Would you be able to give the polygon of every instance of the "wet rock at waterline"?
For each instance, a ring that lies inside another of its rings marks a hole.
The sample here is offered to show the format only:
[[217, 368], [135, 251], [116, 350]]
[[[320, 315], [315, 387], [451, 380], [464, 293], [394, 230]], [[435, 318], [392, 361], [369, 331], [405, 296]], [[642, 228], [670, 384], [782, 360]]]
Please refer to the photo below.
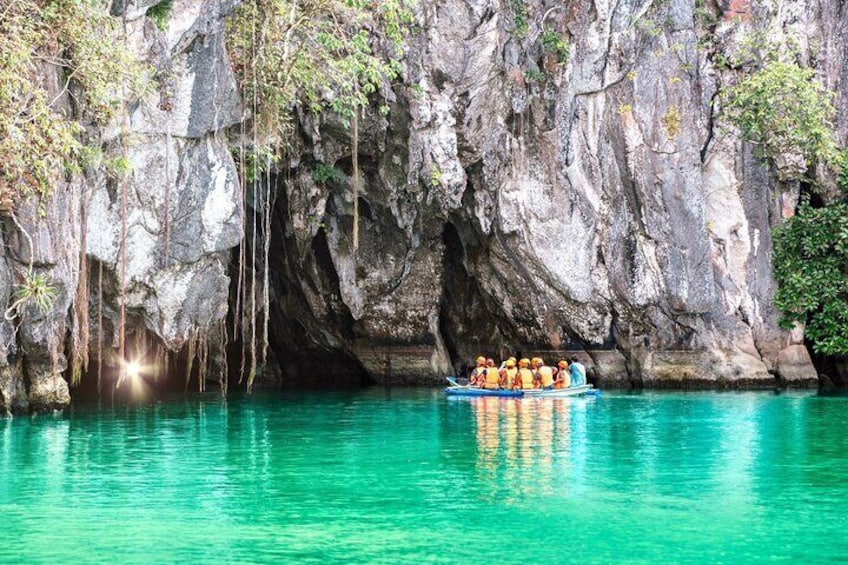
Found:
[[[548, 360], [576, 352], [602, 386], [727, 387], [811, 386], [818, 380], [799, 332], [781, 331], [772, 301], [771, 230], [794, 210], [800, 188], [780, 168], [793, 167], [792, 155], [769, 166], [728, 130], [713, 99], [739, 73], [717, 63], [736, 53], [753, 25], [797, 34], [802, 53], [829, 87], [848, 97], [848, 69], [843, 64], [848, 14], [832, 5], [783, 2], [779, 11], [756, 2], [736, 2], [710, 22], [703, 21], [693, 0], [675, 0], [655, 6], [628, 2], [521, 3], [532, 24], [525, 34], [516, 31], [512, 3], [449, 0], [416, 3], [420, 32], [409, 36], [403, 81], [381, 93], [389, 113], [363, 112], [359, 130], [359, 248], [354, 250], [351, 133], [335, 116], [299, 116], [295, 147], [264, 185], [271, 195], [269, 281], [271, 351], [258, 382], [312, 384], [320, 375], [314, 364], [330, 367], [339, 381], [435, 383], [480, 352], [493, 355], [544, 353]], [[245, 205], [227, 134], [243, 118], [242, 104], [223, 38], [223, 20], [232, 3], [203, 0], [175, 0], [163, 31], [143, 15], [154, 2], [125, 2], [129, 44], [159, 71], [162, 88], [128, 105], [127, 157], [134, 169], [124, 187], [99, 170], [59, 184], [43, 218], [29, 202], [15, 213], [32, 240], [33, 250], [9, 217], [4, 219], [1, 295], [9, 305], [29, 266], [50, 276], [58, 298], [48, 313], [29, 307], [0, 327], [0, 405], [5, 411], [47, 408], [67, 403], [68, 351], [81, 316], [74, 308], [81, 273], [88, 279], [88, 336], [95, 336], [94, 312], [103, 311], [106, 347], [116, 346], [121, 274], [121, 216], [126, 218], [127, 334], [147, 336], [172, 352], [226, 318], [243, 231], [253, 237], [252, 216], [263, 216], [262, 199], [249, 194]], [[540, 43], [541, 30], [558, 32], [571, 48], [561, 61]], [[110, 151], [120, 152], [119, 123], [99, 132]], [[336, 172], [325, 179], [312, 174], [320, 165]], [[264, 263], [256, 261], [255, 280], [265, 279]], [[844, 136], [848, 123], [842, 112], [836, 128]], [[80, 273], [81, 250], [88, 272]]]

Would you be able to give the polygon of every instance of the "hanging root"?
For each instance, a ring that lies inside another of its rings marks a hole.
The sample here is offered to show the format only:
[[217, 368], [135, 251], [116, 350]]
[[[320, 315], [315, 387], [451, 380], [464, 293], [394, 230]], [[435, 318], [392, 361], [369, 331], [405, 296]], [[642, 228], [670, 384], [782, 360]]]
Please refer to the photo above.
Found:
[[187, 394], [195, 358], [196, 357], [198, 340], [198, 330], [190, 330], [187, 345], [187, 359], [185, 389]]
[[88, 261], [86, 257], [87, 237], [87, 206], [84, 200], [81, 205], [81, 226], [79, 272], [76, 296], [73, 314], [71, 358], [71, 386], [79, 385], [82, 373], [88, 369], [89, 361], [89, 301]]
[[98, 309], [97, 342], [97, 383], [98, 397], [100, 396], [102, 380], [103, 341], [103, 311], [102, 307], [103, 301], [103, 270], [102, 263], [98, 263]]
[[226, 397], [228, 389], [228, 370], [227, 355], [228, 337], [226, 320], [222, 319], [217, 326], [217, 335], [219, 347], [217, 356], [218, 374], [219, 385], [222, 396]]
[[353, 200], [353, 232], [352, 236], [354, 253], [358, 250], [359, 244], [359, 219], [358, 196], [359, 176], [358, 153], [358, 109], [355, 107], [352, 122], [352, 146], [351, 150], [352, 164]]

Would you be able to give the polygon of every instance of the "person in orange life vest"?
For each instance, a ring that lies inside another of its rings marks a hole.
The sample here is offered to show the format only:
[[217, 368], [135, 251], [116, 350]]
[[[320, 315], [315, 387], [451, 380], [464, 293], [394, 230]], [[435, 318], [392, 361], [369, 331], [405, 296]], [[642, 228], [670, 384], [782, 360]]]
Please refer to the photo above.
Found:
[[[491, 390], [495, 390], [500, 388], [500, 377], [499, 372], [495, 366], [494, 360], [490, 358], [486, 360], [486, 366], [483, 381], [480, 385], [482, 387]], [[478, 376], [478, 382], [480, 380]]]
[[481, 385], [485, 378], [486, 364], [486, 358], [482, 356], [478, 356], [476, 359], [476, 365], [475, 369], [473, 369], [469, 378], [469, 384], [474, 385]]
[[518, 372], [516, 365], [516, 358], [511, 357], [505, 361], [504, 366], [500, 371], [500, 380], [502, 388], [510, 389], [514, 388]]
[[557, 365], [558, 369], [556, 373], [556, 379], [554, 384], [555, 388], [559, 389], [568, 388], [570, 385], [570, 374], [568, 362], [564, 360], [560, 360]]
[[519, 361], [518, 377], [515, 383], [515, 388], [524, 389], [533, 389], [535, 385], [534, 382], [534, 377], [532, 372], [529, 367], [531, 362], [525, 358]]
[[546, 390], [552, 390], [554, 387], [554, 372], [552, 368], [544, 364], [544, 360], [538, 357], [533, 359], [534, 376], [537, 384], [537, 387]]

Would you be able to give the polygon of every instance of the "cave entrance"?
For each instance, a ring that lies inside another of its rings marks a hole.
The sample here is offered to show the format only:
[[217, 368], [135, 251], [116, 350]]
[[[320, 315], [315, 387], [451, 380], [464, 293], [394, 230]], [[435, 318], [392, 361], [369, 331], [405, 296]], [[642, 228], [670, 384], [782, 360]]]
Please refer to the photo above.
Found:
[[[257, 301], [256, 346], [250, 346], [250, 324], [243, 323], [246, 303], [249, 309], [251, 301], [244, 293], [250, 293], [250, 279], [257, 281], [257, 294], [261, 296], [264, 281], [268, 281], [268, 347], [265, 363], [258, 363], [254, 386], [261, 389], [300, 388], [349, 388], [372, 385], [373, 381], [352, 351], [356, 341], [355, 321], [341, 298], [340, 281], [330, 250], [326, 229], [319, 226], [307, 244], [295, 236], [285, 183], [295, 181], [293, 175], [272, 173], [265, 179], [266, 197], [247, 198], [244, 253], [234, 250], [231, 261], [231, 289], [228, 328], [237, 327], [228, 349], [229, 380], [232, 386], [246, 386], [247, 377], [242, 373], [242, 359], [249, 366], [250, 348], [261, 346], [264, 323], [261, 301]], [[311, 218], [315, 225], [320, 226], [321, 218]], [[316, 309], [324, 314], [320, 320], [315, 315]], [[235, 312], [235, 304], [240, 304], [241, 312]], [[328, 213], [336, 212], [330, 204]], [[244, 274], [240, 284], [239, 271]]]

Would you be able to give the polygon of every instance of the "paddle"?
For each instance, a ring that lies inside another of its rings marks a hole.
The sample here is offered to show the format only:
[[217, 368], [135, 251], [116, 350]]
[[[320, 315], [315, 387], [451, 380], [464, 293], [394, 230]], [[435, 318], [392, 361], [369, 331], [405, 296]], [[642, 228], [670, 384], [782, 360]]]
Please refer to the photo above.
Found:
[[445, 378], [451, 386], [462, 388], [471, 388], [471, 385], [467, 384], [464, 385], [459, 383], [456, 379], [456, 378], [452, 376], [449, 376]]

